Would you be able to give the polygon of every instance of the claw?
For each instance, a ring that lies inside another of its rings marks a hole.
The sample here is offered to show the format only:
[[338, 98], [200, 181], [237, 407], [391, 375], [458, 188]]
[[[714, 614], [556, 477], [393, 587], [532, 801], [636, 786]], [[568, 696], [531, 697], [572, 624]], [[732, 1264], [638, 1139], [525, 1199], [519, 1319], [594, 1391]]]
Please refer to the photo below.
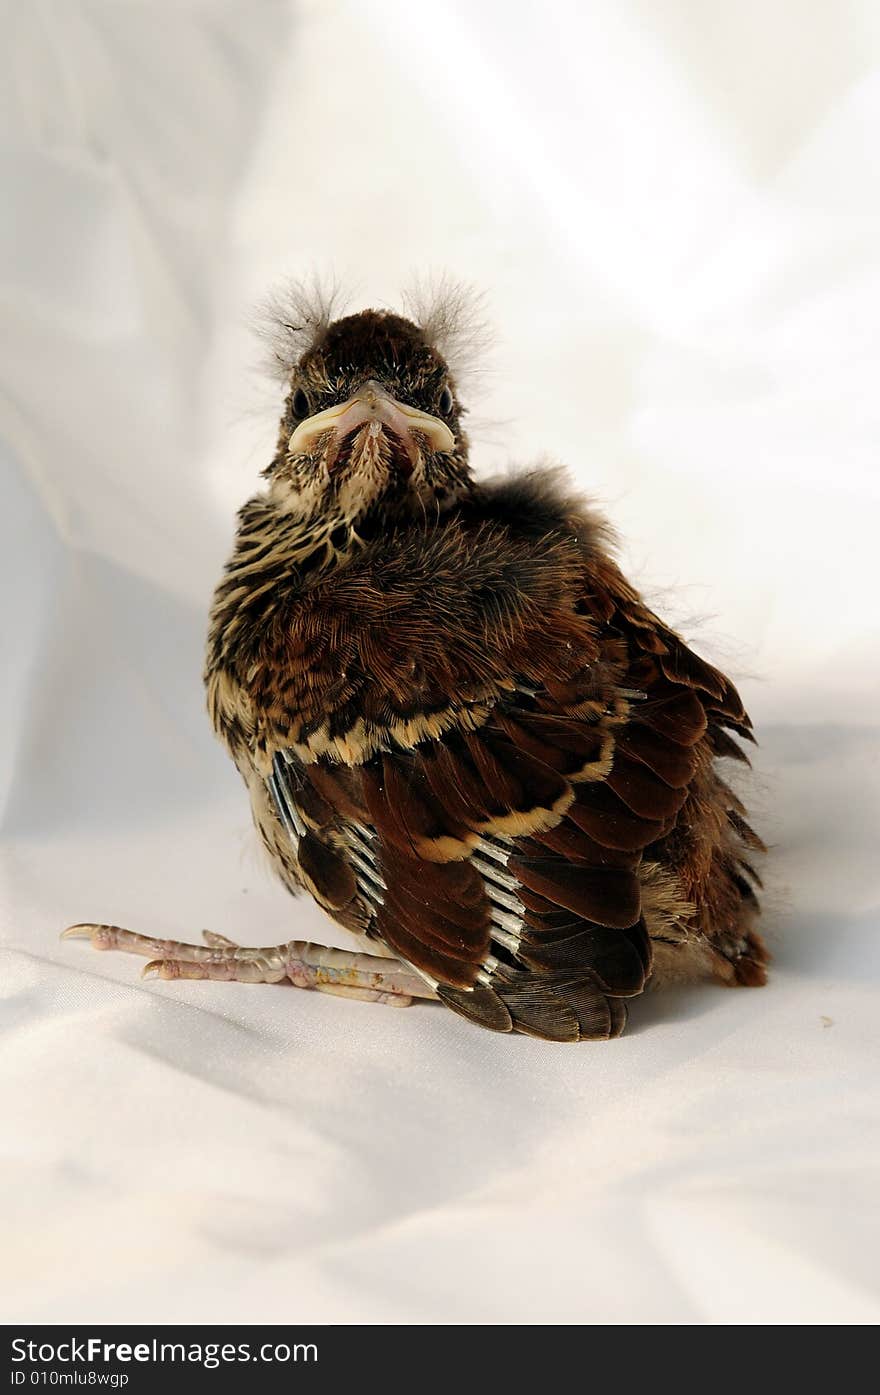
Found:
[[203, 930], [202, 935], [203, 939], [208, 946], [214, 948], [238, 948], [237, 943], [221, 934], [207, 930]]
[[72, 939], [76, 938], [91, 939], [93, 931], [98, 927], [92, 924], [83, 923], [73, 925], [67, 928], [60, 933], [60, 939]]
[[163, 976], [162, 971], [165, 961], [157, 959], [148, 962], [141, 971], [141, 979]]
[[94, 949], [105, 950], [114, 947], [118, 927], [95, 923], [81, 923], [69, 927], [61, 932], [60, 939], [88, 939]]

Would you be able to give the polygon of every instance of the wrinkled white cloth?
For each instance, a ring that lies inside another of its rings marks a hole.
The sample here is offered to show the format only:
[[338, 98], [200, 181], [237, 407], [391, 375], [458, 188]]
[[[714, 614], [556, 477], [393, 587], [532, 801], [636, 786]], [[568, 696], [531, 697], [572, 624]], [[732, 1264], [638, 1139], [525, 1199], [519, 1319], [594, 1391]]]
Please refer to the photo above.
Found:
[[[880, 264], [880, 13], [871, 0], [603, 0], [284, 3], [280, 0], [3, 0], [0, 244], [3, 662], [0, 671], [3, 1320], [705, 1323], [859, 1323], [880, 1317], [878, 1288], [877, 583]], [[480, 470], [549, 454], [602, 503], [625, 539], [623, 562], [655, 603], [738, 679], [762, 740], [751, 807], [775, 847], [764, 922], [776, 959], [768, 989], [657, 994], [636, 1005], [623, 1040], [575, 1048], [495, 1037], [432, 1005], [400, 1011], [276, 987], [140, 982], [141, 961], [57, 940], [64, 924], [90, 918], [187, 939], [208, 927], [249, 943], [346, 936], [270, 882], [255, 852], [243, 789], [204, 716], [200, 669], [207, 604], [231, 538], [235, 508], [254, 490], [273, 443], [279, 390], [255, 376], [245, 311], [281, 275], [317, 268], [355, 282], [354, 304], [393, 303], [412, 273], [443, 269], [485, 288], [498, 346], [475, 408], [474, 457]]]

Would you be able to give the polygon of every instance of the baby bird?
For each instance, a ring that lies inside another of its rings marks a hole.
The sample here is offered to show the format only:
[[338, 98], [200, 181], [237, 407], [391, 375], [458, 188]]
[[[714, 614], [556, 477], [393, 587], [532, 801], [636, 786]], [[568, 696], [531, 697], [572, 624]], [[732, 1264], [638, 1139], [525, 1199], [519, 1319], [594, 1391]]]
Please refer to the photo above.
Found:
[[768, 955], [754, 927], [758, 909], [753, 853], [764, 851], [741, 803], [717, 770], [718, 759], [747, 760], [738, 740], [753, 741], [750, 722], [734, 686], [649, 610], [612, 560], [606, 524], [548, 468], [480, 483], [473, 479], [453, 358], [455, 318], [447, 304], [409, 318], [377, 309], [338, 318], [294, 295], [281, 319], [286, 402], [266, 488], [241, 509], [233, 552], [212, 603], [205, 676], [211, 722], [244, 779], [260, 839], [278, 876], [293, 893], [305, 889], [336, 922], [363, 940], [363, 954], [298, 942], [262, 949], [243, 948], [212, 934], [202, 946], [155, 940], [110, 926], [73, 926], [96, 945], [155, 956], [148, 970], [167, 978], [279, 981], [388, 1004], [430, 997], [486, 1028], [567, 1042], [614, 1037], [624, 1029], [628, 1002], [650, 983], [710, 977], [726, 985], [762, 985]]

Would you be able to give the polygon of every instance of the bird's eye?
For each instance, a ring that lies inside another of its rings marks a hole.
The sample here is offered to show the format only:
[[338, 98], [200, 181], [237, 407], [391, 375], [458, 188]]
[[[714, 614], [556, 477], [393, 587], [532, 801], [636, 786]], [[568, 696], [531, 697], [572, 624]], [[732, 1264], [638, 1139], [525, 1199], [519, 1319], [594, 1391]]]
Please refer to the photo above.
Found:
[[300, 419], [305, 419], [311, 414], [311, 404], [308, 396], [304, 389], [299, 386], [294, 392], [291, 403], [291, 409], [295, 418]]
[[454, 404], [453, 394], [450, 388], [446, 385], [441, 392], [438, 404], [438, 409], [442, 415], [448, 415], [452, 412]]

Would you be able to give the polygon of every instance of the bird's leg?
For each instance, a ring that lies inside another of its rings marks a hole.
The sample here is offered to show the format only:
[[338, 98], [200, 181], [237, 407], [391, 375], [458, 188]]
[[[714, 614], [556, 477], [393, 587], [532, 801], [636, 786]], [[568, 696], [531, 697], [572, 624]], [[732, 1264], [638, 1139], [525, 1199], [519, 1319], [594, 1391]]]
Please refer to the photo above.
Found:
[[434, 992], [411, 970], [396, 960], [369, 954], [345, 951], [301, 941], [261, 948], [242, 947], [220, 935], [204, 932], [205, 945], [158, 939], [113, 926], [87, 923], [73, 926], [63, 932], [62, 938], [88, 938], [95, 949], [116, 949], [150, 958], [142, 973], [144, 977], [154, 975], [164, 979], [188, 979], [266, 983], [273, 983], [288, 979], [297, 987], [406, 1007], [414, 997], [435, 998]]

